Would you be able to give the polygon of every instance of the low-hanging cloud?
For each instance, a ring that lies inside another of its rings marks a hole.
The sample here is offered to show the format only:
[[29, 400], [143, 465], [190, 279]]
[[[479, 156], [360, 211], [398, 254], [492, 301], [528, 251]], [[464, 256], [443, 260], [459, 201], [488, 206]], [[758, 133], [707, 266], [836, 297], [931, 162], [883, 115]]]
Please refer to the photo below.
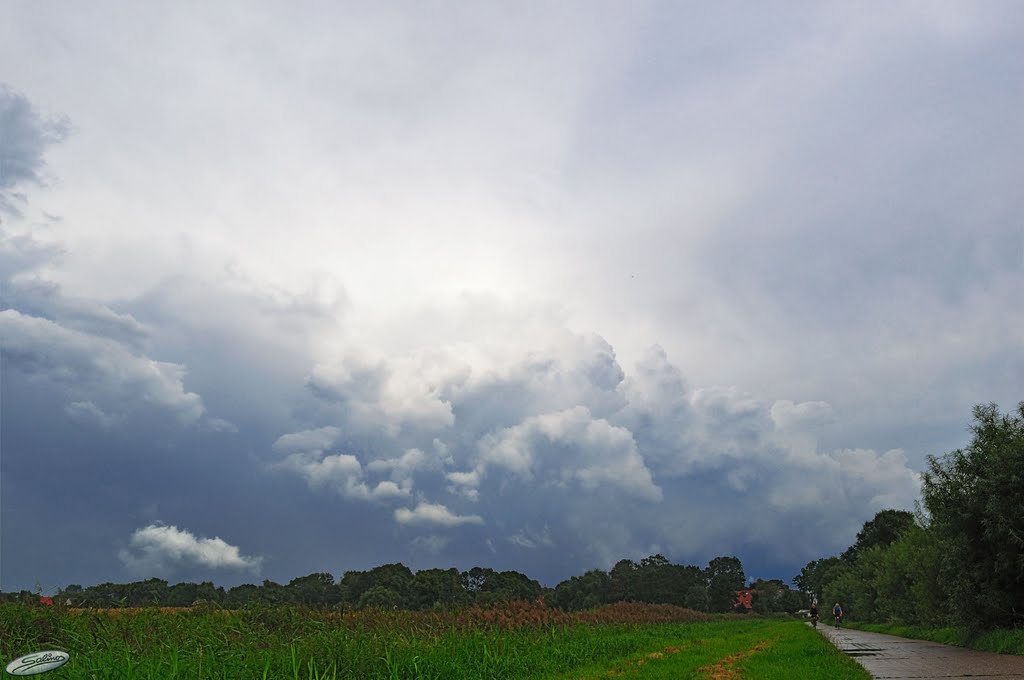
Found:
[[263, 558], [243, 555], [238, 547], [230, 544], [218, 537], [210, 538], [198, 537], [189, 531], [172, 525], [151, 524], [135, 531], [130, 538], [129, 547], [118, 551], [118, 557], [127, 568], [135, 572], [144, 574], [165, 573], [184, 568], [195, 567], [214, 569], [237, 570], [259, 573], [262, 566]]

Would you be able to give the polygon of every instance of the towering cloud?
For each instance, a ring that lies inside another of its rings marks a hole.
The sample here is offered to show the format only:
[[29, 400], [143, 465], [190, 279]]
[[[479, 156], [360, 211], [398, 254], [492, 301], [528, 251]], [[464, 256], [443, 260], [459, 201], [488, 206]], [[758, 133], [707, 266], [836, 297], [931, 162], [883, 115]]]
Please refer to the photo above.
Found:
[[[372, 370], [354, 370], [351, 362], [316, 367], [310, 393], [330, 407], [320, 427], [280, 436], [274, 448], [286, 457], [274, 467], [301, 473], [314, 492], [327, 483], [347, 501], [392, 504], [395, 522], [410, 532], [413, 546], [434, 540], [416, 528], [478, 526], [460, 540], [486, 538], [506, 551], [569, 551], [597, 561], [637, 555], [656, 548], [697, 560], [717, 549], [755, 549], [771, 559], [786, 560], [816, 544], [832, 545], [845, 539], [865, 508], [909, 507], [918, 492], [918, 480], [901, 451], [819, 450], [815, 433], [835, 417], [827, 402], [762, 401], [734, 389], [691, 387], [663, 349], [654, 346], [630, 373], [621, 368], [610, 345], [598, 336], [560, 332], [557, 344], [527, 349], [518, 359], [495, 355], [471, 361], [488, 353], [479, 345], [458, 363], [453, 348], [444, 346], [379, 361]], [[424, 356], [436, 357], [430, 365], [458, 366], [458, 370], [424, 370]], [[413, 398], [397, 398], [398, 386], [406, 386]], [[411, 510], [403, 496], [421, 499]]]

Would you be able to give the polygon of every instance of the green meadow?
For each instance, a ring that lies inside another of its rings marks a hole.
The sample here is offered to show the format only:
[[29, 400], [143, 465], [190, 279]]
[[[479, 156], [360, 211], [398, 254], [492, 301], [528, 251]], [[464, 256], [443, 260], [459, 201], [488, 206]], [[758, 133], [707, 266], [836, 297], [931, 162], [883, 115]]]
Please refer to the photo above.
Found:
[[711, 616], [672, 606], [621, 604], [569, 615], [534, 603], [510, 603], [498, 608], [473, 608], [449, 612], [359, 611], [327, 612], [288, 607], [258, 608], [230, 611], [209, 608], [173, 610], [150, 609], [70, 610], [9, 604], [0, 606], [0, 650], [4, 664], [16, 657], [52, 647], [70, 652], [71, 661], [47, 677], [74, 679], [323, 679], [595, 678], [612, 677], [673, 678], [867, 678], [863, 670], [799, 620], [737, 616]]

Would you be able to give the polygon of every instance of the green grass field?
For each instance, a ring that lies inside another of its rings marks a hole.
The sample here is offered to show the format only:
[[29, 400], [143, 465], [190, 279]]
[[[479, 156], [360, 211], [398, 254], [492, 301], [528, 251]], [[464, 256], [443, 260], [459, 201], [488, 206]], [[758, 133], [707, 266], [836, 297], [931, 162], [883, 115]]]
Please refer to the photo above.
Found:
[[188, 679], [439, 678], [593, 678], [616, 677], [669, 678], [867, 678], [863, 670], [799, 621], [745, 617], [710, 617], [683, 609], [638, 605], [615, 605], [579, 615], [568, 615], [533, 604], [516, 603], [500, 609], [431, 613], [365, 611], [339, 613], [270, 608], [235, 611], [201, 610], [121, 610], [77, 611], [9, 605], [0, 606], [0, 648], [3, 664], [20, 655], [52, 647], [70, 652], [71, 662], [46, 677], [76, 679]]

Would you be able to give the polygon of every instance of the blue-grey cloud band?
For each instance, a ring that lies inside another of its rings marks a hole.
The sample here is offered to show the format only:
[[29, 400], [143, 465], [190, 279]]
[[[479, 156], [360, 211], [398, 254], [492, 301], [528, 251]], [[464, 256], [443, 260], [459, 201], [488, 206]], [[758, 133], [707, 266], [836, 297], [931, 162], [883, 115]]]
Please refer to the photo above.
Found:
[[256, 1], [243, 16], [222, 6], [121, 4], [116, 28], [86, 9], [13, 6], [0, 28], [0, 80], [20, 79], [0, 92], [0, 329], [2, 348], [2, 587], [115, 580], [153, 571], [190, 579], [274, 579], [402, 561], [415, 567], [488, 565], [518, 569], [549, 583], [591, 567], [660, 552], [682, 563], [737, 553], [753, 575], [791, 577], [807, 560], [845, 548], [876, 509], [912, 506], [925, 456], [962, 446], [974, 402], [1017, 403], [1024, 368], [1021, 157], [1021, 15], [1011, 3], [891, 3], [869, 14], [836, 4], [761, 13], [721, 6], [683, 9], [640, 3], [599, 10], [570, 2], [529, 14], [468, 4], [445, 13], [338, 6], [310, 17]]

